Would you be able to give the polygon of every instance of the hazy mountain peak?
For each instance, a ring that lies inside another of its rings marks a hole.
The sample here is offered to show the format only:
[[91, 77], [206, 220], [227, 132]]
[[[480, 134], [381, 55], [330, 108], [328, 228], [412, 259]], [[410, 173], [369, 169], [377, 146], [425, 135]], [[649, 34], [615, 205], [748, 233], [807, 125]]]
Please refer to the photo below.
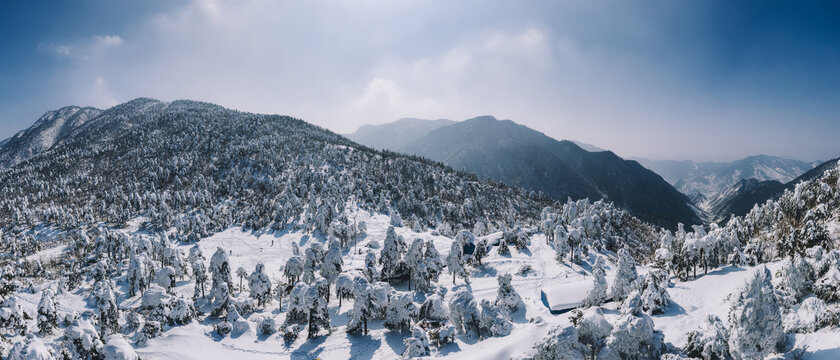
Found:
[[19, 132], [12, 137], [2, 142], [0, 149], [0, 167], [8, 167], [27, 160], [38, 154], [51, 148], [71, 133], [81, 127], [100, 114], [102, 110], [90, 107], [66, 106], [56, 110], [48, 111], [37, 120], [31, 127]]
[[451, 125], [457, 122], [445, 119], [429, 120], [414, 118], [403, 118], [393, 122], [384, 124], [372, 125], [363, 125], [355, 132], [345, 136], [354, 141], [376, 149], [382, 149], [395, 150], [407, 143], [415, 140], [438, 128]]

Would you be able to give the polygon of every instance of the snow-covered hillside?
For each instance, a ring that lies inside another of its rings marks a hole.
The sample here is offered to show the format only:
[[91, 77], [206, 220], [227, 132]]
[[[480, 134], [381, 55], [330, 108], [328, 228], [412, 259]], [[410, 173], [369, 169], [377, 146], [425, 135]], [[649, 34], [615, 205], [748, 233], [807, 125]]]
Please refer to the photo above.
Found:
[[77, 129], [91, 119], [98, 115], [103, 111], [93, 108], [82, 108], [74, 106], [69, 106], [53, 111], [47, 112], [31, 127], [0, 143], [0, 166], [8, 167], [24, 161], [49, 149], [73, 131]]
[[0, 355], [9, 359], [328, 358], [389, 359], [402, 357], [570, 359], [734, 359], [793, 358], [836, 359], [840, 342], [840, 167], [831, 166], [788, 189], [780, 196], [722, 224], [678, 226], [676, 232], [652, 226], [607, 202], [571, 201], [561, 204], [535, 194], [480, 179], [422, 159], [373, 150], [294, 118], [243, 113], [204, 103], [139, 99], [107, 110], [31, 160], [0, 172]]
[[[288, 298], [255, 307], [250, 315], [245, 313], [230, 333], [222, 336], [215, 331], [224, 320], [205, 315], [179, 326], [164, 326], [164, 331], [141, 344], [134, 343], [137, 354], [145, 359], [214, 359], [247, 358], [337, 359], [400, 358], [405, 350], [405, 340], [412, 337], [410, 331], [391, 330], [385, 327], [384, 320], [371, 320], [367, 336], [347, 332], [347, 325], [354, 313], [353, 299], [343, 299], [341, 306], [334, 296], [327, 307], [331, 331], [322, 331], [316, 338], [308, 339], [303, 335], [291, 342], [284, 341], [282, 333], [261, 334], [261, 326], [269, 317], [278, 326], [286, 321], [289, 307]], [[495, 301], [498, 294], [497, 276], [511, 274], [513, 287], [521, 297], [524, 307], [512, 313], [510, 335], [481, 339], [472, 331], [456, 335], [453, 342], [437, 348], [432, 346], [429, 356], [464, 359], [499, 359], [529, 357], [536, 354], [535, 344], [553, 328], [571, 326], [576, 312], [552, 314], [540, 298], [542, 289], [592, 280], [591, 264], [606, 260], [607, 280], [613, 285], [616, 268], [615, 259], [610, 253], [589, 254], [581, 264], [566, 264], [557, 262], [555, 248], [547, 243], [544, 234], [534, 234], [529, 239], [530, 244], [525, 251], [510, 250], [510, 255], [499, 255], [495, 245], [480, 265], [473, 269], [468, 285], [461, 278], [454, 283], [444, 275], [434, 293], [448, 301], [459, 289], [469, 289], [476, 301]], [[731, 294], [755, 271], [765, 265], [740, 267], [724, 266], [694, 280], [674, 283], [668, 290], [671, 301], [662, 314], [652, 316], [654, 327], [664, 333], [664, 341], [677, 348], [685, 347], [689, 336], [709, 315], [717, 315], [726, 327]], [[323, 244], [324, 238], [299, 231], [275, 231], [257, 232], [231, 228], [201, 240], [197, 245], [206, 258], [221, 248], [227, 253], [231, 270], [244, 267], [249, 275], [258, 264], [265, 264], [265, 272], [275, 283], [283, 278], [283, 266], [296, 252], [302, 253], [314, 244]], [[83, 316], [92, 309], [86, 290], [62, 291], [60, 283], [46, 280], [13, 295], [24, 312], [34, 317], [45, 288], [57, 292], [56, 299], [58, 319]], [[359, 211], [353, 217], [367, 224], [366, 234], [342, 254], [344, 272], [361, 274], [365, 266], [365, 251], [372, 250], [379, 258], [390, 222], [388, 216]], [[840, 329], [824, 329], [817, 332], [792, 335], [790, 349], [808, 347], [812, 359], [835, 359], [840, 347]], [[396, 227], [395, 232], [407, 240], [419, 238], [432, 243], [443, 258], [447, 258], [453, 240], [432, 231], [416, 232], [404, 227]], [[145, 300], [141, 294], [131, 297], [122, 294], [127, 286], [125, 278], [115, 278], [116, 305], [125, 312], [140, 307]], [[392, 281], [391, 298], [406, 293], [417, 306], [432, 296], [409, 291], [405, 281]], [[191, 299], [195, 290], [193, 282], [176, 280], [176, 285], [165, 297]], [[607, 322], [615, 323], [621, 319], [621, 307], [619, 302], [605, 302], [599, 311]], [[250, 304], [248, 279], [240, 292], [238, 278], [234, 275], [233, 303]], [[48, 350], [61, 345], [61, 335], [68, 333], [72, 326], [58, 325], [65, 329], [42, 339]], [[61, 256], [63, 246], [44, 250], [33, 256], [44, 263]], [[140, 242], [154, 240], [146, 233], [130, 227], [123, 232]], [[500, 231], [476, 238], [497, 244], [502, 237]], [[122, 332], [128, 340], [140, 338], [140, 330]], [[197, 298], [197, 309], [206, 312], [211, 305]], [[192, 244], [175, 247], [185, 254], [191, 253]], [[649, 273], [650, 267], [640, 265], [636, 270], [641, 274]], [[780, 261], [766, 265], [774, 272], [780, 268]], [[28, 331], [38, 332], [34, 322], [28, 322]], [[13, 342], [23, 340], [23, 335], [9, 338]]]

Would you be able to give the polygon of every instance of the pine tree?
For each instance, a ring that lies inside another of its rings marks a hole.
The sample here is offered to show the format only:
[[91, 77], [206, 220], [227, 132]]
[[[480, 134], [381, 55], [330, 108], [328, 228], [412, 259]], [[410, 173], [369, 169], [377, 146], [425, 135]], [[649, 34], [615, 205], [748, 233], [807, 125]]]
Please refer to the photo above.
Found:
[[303, 259], [299, 256], [293, 256], [288, 259], [284, 268], [284, 277], [285, 275], [289, 284], [295, 284], [299, 280], [303, 273]]
[[500, 311], [500, 309], [488, 300], [484, 299], [480, 303], [481, 312], [479, 322], [478, 331], [480, 337], [505, 336], [509, 335], [513, 327], [512, 323], [507, 319], [505, 311]]
[[599, 306], [607, 300], [607, 282], [605, 278], [605, 272], [603, 268], [603, 260], [599, 256], [593, 266], [592, 275], [593, 287], [587, 295], [583, 302], [583, 307], [588, 307]]
[[262, 306], [270, 300], [271, 296], [271, 281], [269, 277], [265, 272], [263, 263], [258, 263], [255, 268], [254, 272], [249, 277], [250, 296], [256, 300], [257, 300], [258, 305]]
[[626, 247], [619, 250], [618, 257], [618, 267], [612, 287], [612, 298], [616, 301], [621, 301], [625, 299], [629, 293], [635, 290], [635, 282], [638, 276], [636, 270], [636, 263], [630, 254], [629, 250]]
[[467, 269], [465, 268], [464, 247], [463, 243], [456, 238], [452, 243], [449, 254], [446, 259], [448, 271], [453, 275], [453, 285], [455, 282], [457, 276], [463, 277], [468, 284], [469, 282], [469, 275]]
[[405, 350], [403, 351], [402, 356], [406, 358], [423, 357], [430, 355], [430, 347], [429, 340], [424, 330], [417, 326], [411, 327], [411, 336], [404, 339]]
[[419, 238], [415, 238], [411, 245], [409, 246], [404, 259], [407, 268], [409, 272], [409, 279], [408, 288], [410, 291], [412, 279], [414, 282], [416, 291], [417, 284], [425, 279], [426, 275], [425, 272], [426, 268], [424, 258], [423, 248], [424, 244], [423, 240]]
[[710, 314], [704, 320], [696, 330], [689, 332], [686, 344], [683, 349], [686, 355], [696, 358], [701, 358], [705, 360], [726, 360], [731, 358], [729, 351], [728, 339], [729, 335], [727, 329], [718, 317]]
[[753, 272], [744, 284], [732, 294], [729, 315], [730, 330], [729, 345], [730, 351], [733, 357], [741, 359], [761, 359], [783, 346], [785, 340], [780, 309], [772, 282], [772, 275], [766, 267], [761, 267]]
[[324, 259], [324, 253], [323, 248], [320, 243], [313, 243], [304, 251], [304, 258], [302, 280], [308, 284], [310, 284], [315, 281], [315, 274]]
[[346, 273], [341, 273], [336, 280], [336, 295], [339, 301], [339, 309], [343, 299], [350, 299], [354, 298], [354, 282], [353, 277]]
[[404, 265], [402, 257], [406, 250], [406, 245], [402, 237], [395, 234], [394, 226], [390, 226], [387, 231], [384, 243], [383, 248], [380, 254], [379, 264], [382, 265], [382, 278], [389, 280], [399, 274]]
[[600, 307], [590, 307], [584, 311], [578, 312], [579, 316], [572, 315], [572, 322], [578, 331], [579, 341], [590, 349], [590, 353], [589, 358], [593, 360], [596, 359], [596, 354], [606, 345], [606, 341], [613, 328], [612, 326], [604, 317]]
[[118, 320], [119, 318], [119, 312], [113, 290], [109, 280], [102, 280], [95, 283], [92, 295], [99, 319], [99, 334], [102, 336], [117, 332], [119, 328]]
[[56, 307], [52, 290], [48, 289], [44, 289], [38, 307], [37, 327], [42, 335], [47, 335], [52, 333], [52, 330], [58, 326], [57, 319]]
[[376, 306], [371, 287], [366, 279], [362, 277], [356, 277], [354, 280], [354, 296], [355, 300], [351, 318], [347, 325], [347, 331], [353, 333], [357, 333], [368, 334], [368, 322], [373, 316], [373, 310]]
[[247, 272], [244, 268], [244, 267], [241, 266], [237, 269], [236, 274], [239, 279], [239, 292], [241, 293], [243, 290], [243, 280], [248, 276]]
[[145, 276], [146, 271], [144, 263], [140, 257], [135, 254], [131, 256], [127, 276], [129, 284], [129, 296], [132, 297], [136, 295], [138, 291], [142, 293], [148, 286]]
[[432, 240], [428, 240], [425, 245], [425, 250], [424, 257], [426, 272], [426, 279], [425, 284], [429, 284], [438, 283], [440, 275], [443, 271], [444, 264], [440, 254], [437, 250]]
[[207, 280], [207, 272], [203, 261], [197, 258], [192, 265], [193, 275], [195, 282], [195, 289], [193, 298], [196, 299], [200, 296], [205, 298], [205, 284]]
[[328, 302], [330, 298], [329, 293], [329, 285], [335, 282], [337, 277], [342, 271], [343, 262], [340, 243], [336, 240], [329, 241], [329, 246], [320, 270], [321, 276], [327, 280], [328, 286], [326, 299]]
[[411, 319], [416, 316], [417, 309], [412, 300], [412, 296], [408, 294], [398, 294], [391, 297], [386, 308], [386, 315], [384, 324], [388, 329], [395, 330], [403, 330], [411, 324]]
[[656, 269], [652, 269], [644, 278], [642, 288], [641, 299], [643, 311], [654, 315], [664, 313], [665, 308], [671, 303], [670, 296], [667, 290], [669, 280], [667, 270]]
[[661, 332], [654, 329], [654, 322], [650, 317], [642, 312], [640, 295], [638, 291], [631, 291], [622, 305], [620, 318], [616, 321], [610, 335], [607, 339], [606, 353], [614, 354], [623, 359], [628, 358], [658, 360], [663, 350], [663, 340], [664, 336]]
[[508, 315], [525, 306], [520, 296], [511, 284], [512, 276], [508, 273], [503, 275], [497, 275], [497, 281], [499, 286], [496, 298], [494, 304], [504, 311]]
[[483, 239], [477, 242], [473, 255], [470, 259], [474, 266], [481, 267], [482, 265], [481, 260], [488, 255], [488, 245], [486, 239]]
[[330, 322], [326, 299], [322, 295], [318, 286], [309, 286], [305, 294], [305, 301], [308, 306], [308, 322], [309, 326], [308, 339], [316, 336], [321, 329], [325, 329], [330, 330]]
[[480, 314], [478, 304], [472, 294], [472, 292], [465, 288], [459, 288], [452, 297], [449, 302], [450, 315], [450, 319], [452, 323], [460, 333], [465, 333], [472, 329], [480, 336], [479, 330]]
[[209, 270], [211, 274], [212, 284], [211, 291], [216, 297], [219, 293], [219, 289], [222, 284], [225, 284], [228, 291], [232, 291], [232, 282], [231, 271], [228, 259], [227, 253], [223, 248], [219, 247], [211, 258]]
[[292, 289], [288, 296], [288, 301], [286, 323], [295, 324], [306, 324], [309, 320], [309, 307], [307, 295], [310, 287], [306, 284], [298, 281]]

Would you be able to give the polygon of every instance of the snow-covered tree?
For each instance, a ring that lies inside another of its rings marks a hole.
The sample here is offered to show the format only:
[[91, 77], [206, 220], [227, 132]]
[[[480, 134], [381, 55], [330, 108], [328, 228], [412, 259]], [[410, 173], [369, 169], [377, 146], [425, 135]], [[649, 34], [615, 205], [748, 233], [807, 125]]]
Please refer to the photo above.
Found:
[[194, 299], [197, 299], [199, 296], [204, 297], [206, 296], [205, 291], [205, 284], [207, 281], [207, 272], [203, 261], [197, 258], [192, 264], [193, 277], [195, 282]]
[[325, 253], [321, 244], [316, 242], [311, 244], [305, 251], [304, 254], [303, 271], [302, 280], [308, 284], [312, 283], [316, 280], [315, 275], [323, 261]]
[[412, 281], [414, 281], [416, 290], [418, 283], [425, 281], [427, 275], [425, 274], [426, 270], [426, 264], [424, 260], [423, 248], [424, 244], [423, 240], [416, 237], [409, 247], [404, 257], [404, 261], [409, 272], [409, 280], [408, 287], [410, 291]]
[[475, 249], [470, 259], [474, 266], [481, 267], [482, 265], [481, 260], [488, 255], [488, 244], [486, 239], [482, 239], [476, 243]]
[[232, 292], [232, 279], [230, 265], [228, 260], [228, 256], [226, 251], [219, 246], [213, 256], [211, 257], [209, 270], [211, 274], [212, 285], [211, 292], [215, 296], [221, 295], [218, 291], [222, 284], [225, 284], [228, 292]]
[[113, 290], [109, 280], [99, 280], [94, 286], [91, 296], [98, 315], [99, 333], [102, 337], [117, 332], [119, 328], [119, 312]]
[[395, 208], [391, 208], [390, 211], [390, 226], [393, 227], [399, 227], [403, 226], [403, 222], [401, 218], [400, 213]]
[[670, 303], [670, 295], [667, 290], [669, 279], [667, 270], [657, 269], [651, 269], [645, 276], [642, 284], [641, 303], [643, 311], [652, 314], [663, 314], [665, 309]]
[[260, 323], [258, 327], [258, 331], [260, 335], [267, 336], [273, 334], [277, 331], [277, 326], [275, 320], [272, 316], [266, 316]]
[[601, 352], [606, 352], [603, 356], [618, 356], [623, 359], [631, 358], [636, 359], [659, 359], [663, 350], [663, 342], [664, 336], [661, 331], [655, 330], [653, 320], [647, 315], [642, 312], [641, 299], [639, 291], [632, 291], [622, 304], [621, 315], [614, 325], [611, 333], [607, 340], [607, 345]]
[[494, 303], [497, 306], [508, 315], [525, 306], [520, 296], [512, 285], [511, 283], [512, 277], [510, 274], [497, 275], [498, 289], [497, 296]]
[[58, 320], [53, 292], [49, 289], [45, 289], [42, 293], [37, 312], [38, 313], [37, 322], [38, 328], [41, 334], [46, 335], [52, 333], [52, 330], [58, 326]]
[[438, 282], [440, 274], [443, 272], [444, 263], [432, 240], [428, 240], [425, 245], [424, 261], [425, 261], [426, 278], [423, 285], [427, 287], [434, 283]]
[[417, 312], [417, 308], [412, 301], [412, 296], [409, 294], [402, 293], [404, 294], [392, 294], [386, 308], [385, 326], [389, 329], [394, 330], [402, 330], [411, 325], [411, 319], [415, 317]]
[[709, 314], [704, 320], [697, 329], [688, 333], [688, 338], [686, 344], [683, 349], [686, 355], [696, 358], [701, 358], [705, 360], [725, 360], [730, 359], [728, 340], [728, 330], [717, 316]]
[[419, 327], [415, 326], [411, 328], [411, 336], [404, 339], [404, 343], [405, 349], [402, 354], [406, 358], [424, 357], [430, 355], [430, 343], [425, 331]]
[[600, 307], [591, 307], [581, 312], [578, 312], [579, 316], [573, 315], [571, 319], [573, 323], [578, 331], [578, 337], [580, 342], [588, 347], [590, 351], [589, 359], [596, 359], [596, 355], [606, 344], [606, 340], [613, 328], [605, 318]]
[[222, 318], [226, 312], [231, 301], [231, 293], [228, 287], [229, 285], [224, 282], [220, 282], [219, 286], [212, 290], [211, 291], [211, 315]]
[[193, 302], [183, 296], [179, 296], [172, 304], [169, 313], [169, 319], [170, 324], [184, 325], [190, 322], [195, 318], [197, 313]]
[[372, 282], [379, 279], [379, 273], [376, 266], [377, 261], [376, 258], [376, 254], [372, 250], [368, 250], [365, 255], [363, 272], [368, 282]]
[[479, 333], [480, 313], [478, 304], [472, 294], [472, 292], [465, 288], [459, 288], [453, 295], [449, 301], [450, 317], [450, 321], [460, 333], [467, 333], [471, 328]]
[[295, 284], [299, 280], [303, 273], [303, 259], [299, 256], [293, 256], [288, 259], [284, 268], [284, 276], [286, 277], [289, 284]]
[[607, 283], [603, 266], [603, 260], [599, 256], [593, 266], [592, 271], [592, 275], [593, 287], [587, 295], [583, 302], [583, 306], [586, 307], [599, 306], [607, 300]]
[[17, 334], [24, 335], [27, 330], [27, 326], [24, 313], [21, 307], [18, 303], [18, 298], [14, 296], [10, 296], [3, 301], [2, 308], [0, 308], [0, 329], [1, 329], [12, 334]]
[[803, 259], [799, 254], [795, 254], [791, 259], [785, 259], [777, 271], [773, 283], [775, 288], [781, 305], [788, 307], [798, 302], [804, 296], [809, 293], [813, 278], [811, 273], [812, 269]]
[[390, 226], [387, 231], [382, 251], [381, 250], [379, 262], [382, 266], [382, 275], [383, 279], [389, 279], [400, 274], [405, 265], [404, 265], [402, 257], [406, 250], [406, 244], [402, 237], [396, 234], [393, 226]]
[[779, 348], [784, 343], [785, 339], [780, 309], [772, 282], [772, 275], [766, 267], [761, 267], [752, 272], [745, 283], [734, 292], [730, 298], [729, 322], [730, 326], [729, 348], [733, 357], [740, 359], [762, 359]]
[[176, 272], [174, 268], [170, 266], [165, 266], [158, 269], [155, 274], [155, 283], [168, 291], [175, 287], [176, 283]]
[[305, 301], [308, 307], [308, 330], [309, 328], [308, 338], [315, 337], [322, 328], [330, 331], [330, 319], [326, 300], [317, 286], [309, 286], [305, 294]]
[[[341, 273], [343, 265], [341, 245], [336, 239], [329, 242], [329, 243], [327, 252], [320, 270], [321, 276], [326, 279], [328, 285], [334, 283], [338, 275]], [[328, 287], [326, 299], [329, 302], [329, 285]]]
[[612, 286], [612, 298], [616, 301], [623, 301], [629, 293], [635, 290], [635, 283], [638, 276], [636, 270], [636, 262], [632, 257], [629, 250], [625, 247], [618, 251], [618, 260], [617, 271]]
[[137, 255], [132, 255], [130, 261], [127, 276], [128, 282], [129, 296], [135, 296], [139, 292], [144, 291], [148, 286], [144, 261]]
[[261, 306], [268, 302], [271, 298], [271, 290], [272, 284], [270, 278], [265, 272], [263, 263], [258, 263], [255, 268], [254, 272], [249, 277], [250, 296], [255, 299], [260, 306]]
[[578, 332], [576, 328], [572, 326], [556, 326], [548, 331], [547, 336], [542, 339], [534, 346], [537, 351], [533, 358], [535, 360], [557, 360], [561, 359], [568, 360], [586, 360], [586, 354], [589, 352], [586, 346], [580, 342]]
[[484, 298], [480, 303], [481, 310], [478, 329], [479, 337], [506, 336], [510, 334], [513, 326], [511, 322], [507, 318], [506, 314], [495, 305]]
[[359, 333], [368, 334], [368, 321], [373, 318], [373, 313], [376, 306], [372, 288], [365, 277], [356, 277], [354, 280], [354, 296], [355, 300], [352, 315], [347, 325], [347, 331], [353, 333]]
[[339, 301], [339, 307], [341, 307], [342, 299], [353, 299], [355, 294], [354, 293], [354, 281], [352, 276], [347, 273], [342, 273], [337, 276], [336, 282], [336, 295]]
[[421, 320], [436, 323], [441, 323], [445, 321], [449, 318], [449, 311], [439, 294], [433, 294], [428, 296], [419, 309], [418, 318]]
[[469, 284], [469, 273], [465, 266], [464, 245], [456, 236], [456, 240], [451, 243], [450, 252], [446, 259], [446, 264], [449, 272], [453, 277], [453, 285], [459, 275], [461, 277]]
[[510, 255], [510, 250], [508, 245], [505, 239], [503, 238], [499, 240], [499, 244], [497, 248], [497, 253], [500, 255]]
[[309, 286], [302, 282], [297, 282], [287, 297], [288, 299], [286, 323], [297, 324], [306, 324], [309, 320], [309, 305], [307, 302], [307, 294], [309, 290]]
[[237, 268], [236, 274], [239, 279], [239, 292], [241, 293], [243, 290], [243, 281], [248, 275], [247, 271], [244, 269], [245, 268], [241, 266]]

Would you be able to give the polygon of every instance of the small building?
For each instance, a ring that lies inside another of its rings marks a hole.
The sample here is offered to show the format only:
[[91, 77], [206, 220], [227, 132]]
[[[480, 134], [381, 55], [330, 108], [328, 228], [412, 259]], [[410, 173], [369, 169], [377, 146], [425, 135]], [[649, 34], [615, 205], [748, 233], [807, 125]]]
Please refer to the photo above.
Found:
[[587, 296], [594, 286], [591, 279], [582, 279], [568, 282], [560, 283], [547, 286], [541, 289], [541, 299], [544, 305], [549, 309], [552, 314], [561, 314], [574, 309], [582, 305], [584, 300]]

